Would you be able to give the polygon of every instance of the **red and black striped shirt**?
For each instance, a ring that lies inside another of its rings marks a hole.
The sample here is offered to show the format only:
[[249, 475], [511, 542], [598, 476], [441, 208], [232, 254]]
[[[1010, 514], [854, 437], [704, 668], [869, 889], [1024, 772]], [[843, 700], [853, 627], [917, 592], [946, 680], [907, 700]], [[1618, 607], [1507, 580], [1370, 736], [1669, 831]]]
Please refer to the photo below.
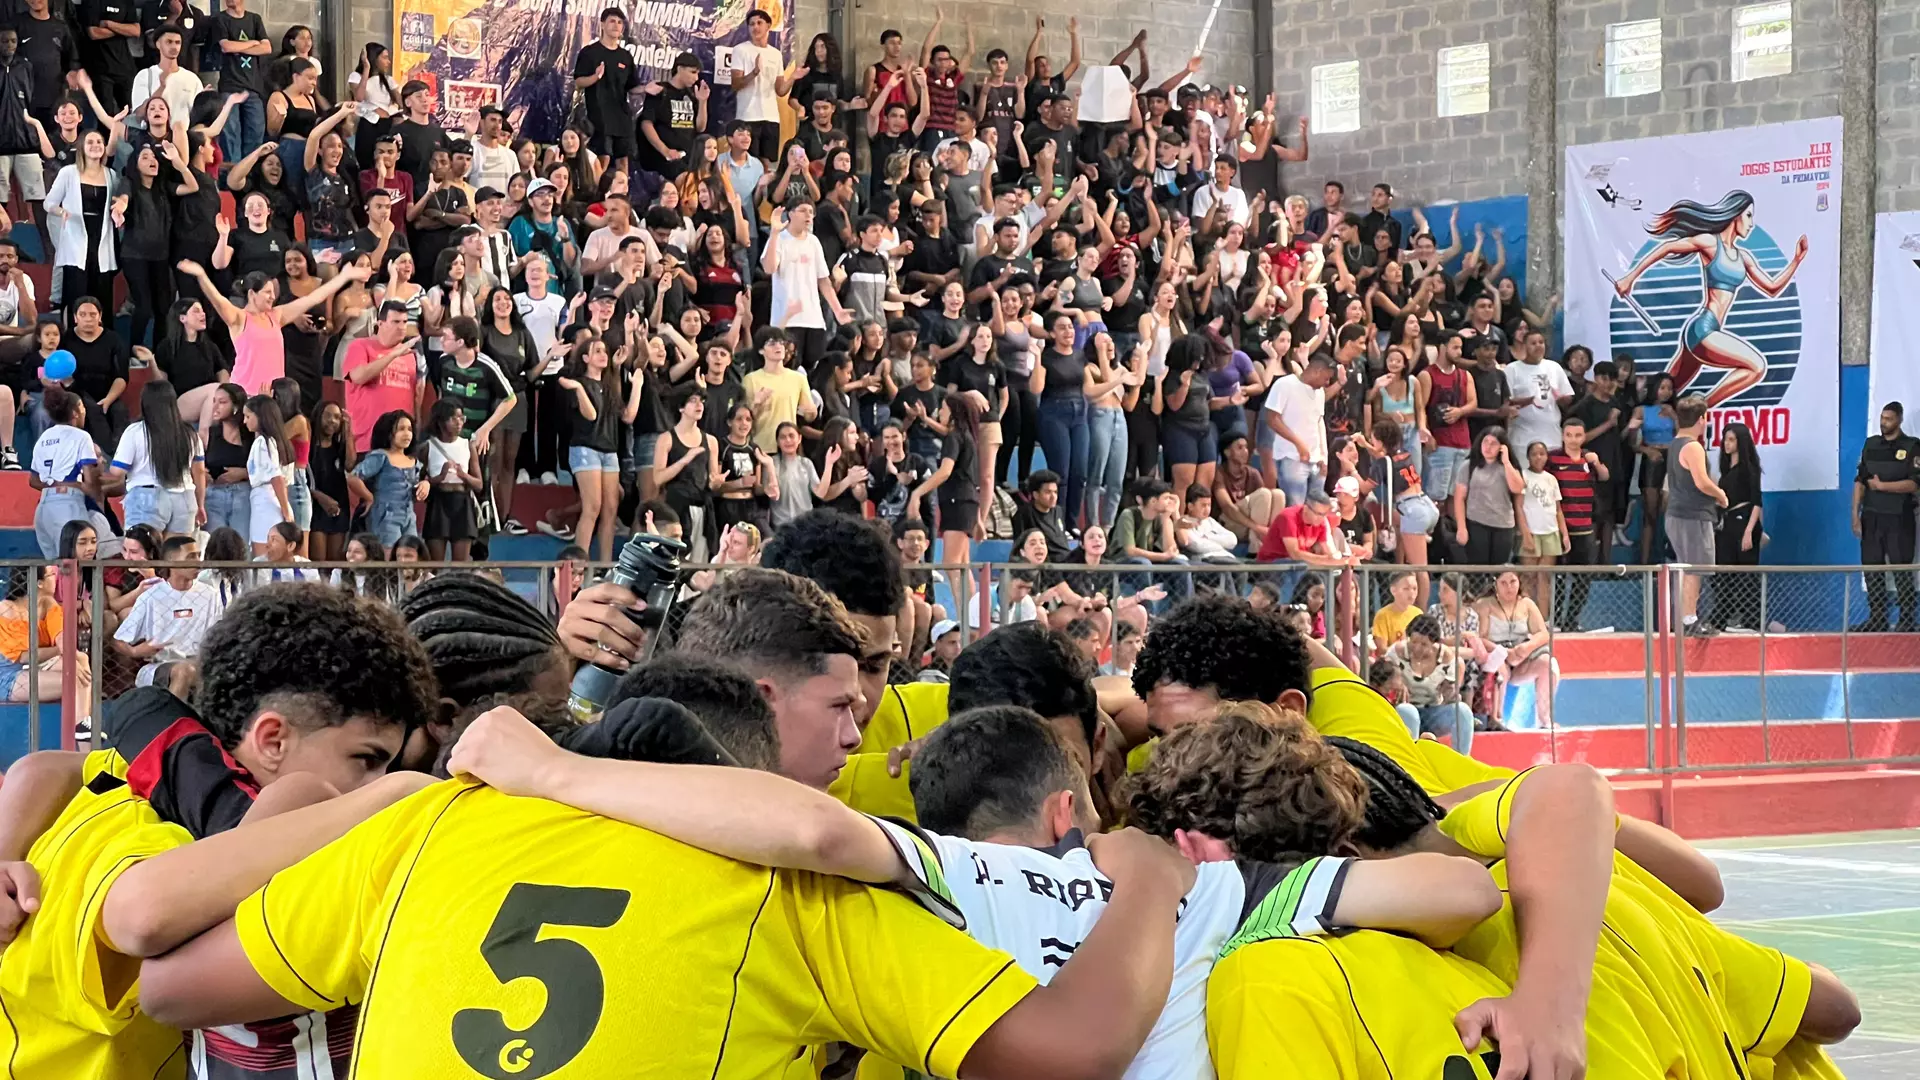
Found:
[[1575, 458], [1557, 450], [1549, 454], [1548, 470], [1558, 482], [1561, 495], [1561, 508], [1569, 534], [1591, 533], [1594, 529], [1593, 516], [1595, 504], [1595, 491], [1592, 467], [1582, 458]]

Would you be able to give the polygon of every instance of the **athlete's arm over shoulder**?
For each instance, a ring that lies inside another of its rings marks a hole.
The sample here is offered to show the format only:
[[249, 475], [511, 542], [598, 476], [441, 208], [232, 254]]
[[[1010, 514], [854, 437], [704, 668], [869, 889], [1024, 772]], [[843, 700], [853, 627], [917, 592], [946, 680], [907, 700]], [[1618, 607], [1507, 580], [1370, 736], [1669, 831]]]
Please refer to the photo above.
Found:
[[590, 758], [561, 749], [517, 710], [502, 706], [481, 715], [464, 730], [448, 761], [450, 772], [474, 777], [507, 794], [544, 798], [646, 829], [718, 855], [766, 866], [819, 872], [874, 884], [904, 879], [907, 870], [884, 831], [870, 819], [832, 797], [775, 774], [737, 767], [663, 764]]
[[1725, 901], [1724, 885], [1716, 864], [1696, 848], [1673, 832], [1656, 824], [1622, 814], [1615, 839], [1616, 849], [1658, 879], [1691, 906], [1702, 913], [1713, 912]]
[[1349, 865], [1332, 917], [1339, 926], [1399, 932], [1413, 937], [1436, 949], [1448, 948], [1465, 936], [1475, 925], [1501, 910], [1503, 896], [1485, 865], [1470, 857], [1432, 852], [1417, 852], [1389, 859], [1357, 860]]
[[[234, 921], [229, 919], [164, 956], [144, 961], [139, 980], [142, 1012], [161, 1025], [188, 1029], [265, 1020], [301, 1013], [301, 1006], [276, 993], [255, 969], [242, 946]], [[350, 943], [341, 943], [341, 949], [351, 949]]]
[[1092, 931], [1049, 985], [1033, 989], [981, 1034], [966, 1053], [959, 1074], [968, 1080], [1044, 1076], [1075, 1080], [1119, 1077], [1126, 1071], [1163, 1009], [1172, 978], [1174, 915], [1195, 879], [1194, 867], [1176, 849], [1136, 829], [1089, 838], [1096, 865], [1115, 884], [1111, 900]]
[[372, 815], [432, 783], [432, 778], [418, 773], [388, 774], [347, 795], [259, 821], [251, 820], [223, 834], [211, 836], [146, 859], [125, 871], [110, 888], [102, 910], [102, 926], [116, 951], [143, 958], [164, 953], [232, 915], [242, 900], [266, 884], [274, 875], [335, 840]]

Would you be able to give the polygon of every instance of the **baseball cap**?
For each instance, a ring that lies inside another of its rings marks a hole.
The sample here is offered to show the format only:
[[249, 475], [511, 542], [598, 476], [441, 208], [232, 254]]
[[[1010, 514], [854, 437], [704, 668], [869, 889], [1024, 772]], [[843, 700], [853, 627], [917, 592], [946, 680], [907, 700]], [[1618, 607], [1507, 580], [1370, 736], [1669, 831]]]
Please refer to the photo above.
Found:
[[658, 252], [662, 258], [671, 258], [683, 264], [688, 261], [686, 253], [679, 246], [668, 244], [659, 247]]
[[1353, 476], [1343, 476], [1335, 482], [1335, 494], [1358, 497], [1360, 493], [1360, 487], [1358, 478]]
[[959, 623], [951, 619], [946, 619], [935, 624], [932, 629], [930, 640], [936, 642], [946, 635], [959, 630]]
[[533, 181], [528, 187], [526, 194], [528, 198], [543, 191], [557, 191], [557, 187], [549, 180], [542, 178]]
[[590, 298], [591, 301], [611, 300], [617, 300], [619, 294], [617, 290], [608, 286], [601, 286], [594, 289]]

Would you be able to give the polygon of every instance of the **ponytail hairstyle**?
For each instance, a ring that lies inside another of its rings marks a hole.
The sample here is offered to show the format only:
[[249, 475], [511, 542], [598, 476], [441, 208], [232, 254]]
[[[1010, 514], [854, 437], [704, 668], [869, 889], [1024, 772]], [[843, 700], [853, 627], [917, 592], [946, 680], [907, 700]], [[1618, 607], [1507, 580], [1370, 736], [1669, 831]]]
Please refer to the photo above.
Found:
[[165, 488], [179, 488], [186, 478], [193, 454], [194, 438], [192, 430], [179, 414], [177, 392], [171, 383], [166, 381], [150, 381], [144, 386], [141, 396], [141, 414], [156, 475]]
[[1326, 741], [1366, 780], [1365, 819], [1353, 839], [1369, 848], [1380, 851], [1393, 851], [1406, 847], [1423, 829], [1445, 818], [1445, 810], [1438, 806], [1404, 769], [1380, 751], [1358, 741], [1343, 737], [1326, 737]]
[[55, 386], [48, 386], [44, 391], [42, 397], [42, 406], [53, 423], [77, 427], [83, 413], [82, 399], [76, 394], [66, 389]]

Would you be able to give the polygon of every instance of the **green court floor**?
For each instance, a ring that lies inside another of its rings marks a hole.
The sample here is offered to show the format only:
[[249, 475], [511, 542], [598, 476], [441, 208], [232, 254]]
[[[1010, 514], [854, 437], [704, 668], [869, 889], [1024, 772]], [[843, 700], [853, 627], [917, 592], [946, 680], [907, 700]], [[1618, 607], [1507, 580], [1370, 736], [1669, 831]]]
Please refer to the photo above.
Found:
[[1728, 901], [1713, 918], [1739, 933], [1835, 971], [1856, 993], [1862, 1004], [1863, 1022], [1852, 1039], [1831, 1049], [1833, 1057], [1850, 1080], [1910, 1080], [1920, 1076], [1920, 830], [1792, 838], [1721, 841], [1702, 845], [1721, 867]]

